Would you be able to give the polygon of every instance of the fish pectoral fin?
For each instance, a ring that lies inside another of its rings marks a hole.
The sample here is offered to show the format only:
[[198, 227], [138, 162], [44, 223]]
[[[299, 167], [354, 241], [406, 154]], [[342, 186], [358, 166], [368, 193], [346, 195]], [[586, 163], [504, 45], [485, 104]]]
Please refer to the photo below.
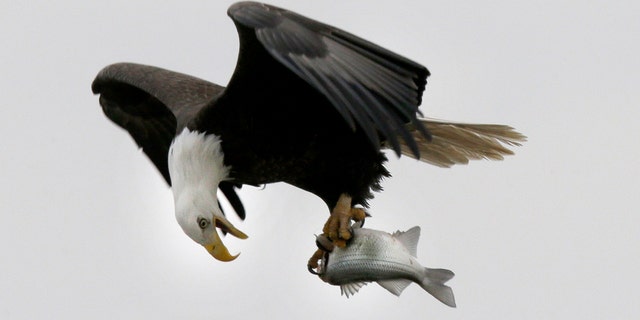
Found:
[[400, 295], [405, 288], [412, 282], [411, 280], [401, 279], [396, 279], [392, 280], [383, 280], [377, 281], [378, 284], [393, 294], [397, 296], [401, 296]]
[[355, 283], [351, 283], [345, 284], [340, 286], [341, 291], [341, 295], [346, 295], [347, 299], [348, 298], [358, 292], [360, 288], [361, 288], [367, 284], [367, 282], [353, 282]]

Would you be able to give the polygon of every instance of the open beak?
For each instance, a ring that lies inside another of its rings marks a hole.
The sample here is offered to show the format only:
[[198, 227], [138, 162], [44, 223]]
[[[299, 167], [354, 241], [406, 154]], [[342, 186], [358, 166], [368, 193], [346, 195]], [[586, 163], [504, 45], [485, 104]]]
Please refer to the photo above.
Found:
[[[204, 245], [205, 249], [216, 259], [222, 261], [231, 261], [235, 259], [240, 254], [231, 255], [226, 247], [223, 243], [218, 234], [217, 230], [213, 230], [210, 235], [206, 245]], [[238, 238], [242, 239], [246, 239], [249, 237], [241, 231], [236, 228], [229, 222], [223, 218], [217, 217], [214, 218], [215, 226], [216, 227]]]

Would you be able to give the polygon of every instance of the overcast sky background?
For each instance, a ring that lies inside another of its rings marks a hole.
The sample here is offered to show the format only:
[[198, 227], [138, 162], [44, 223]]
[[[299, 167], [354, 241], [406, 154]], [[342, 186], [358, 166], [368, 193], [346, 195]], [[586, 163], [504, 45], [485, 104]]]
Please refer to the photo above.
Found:
[[461, 319], [640, 319], [640, 227], [639, 112], [640, 1], [315, 1], [273, 0], [274, 4], [339, 27], [424, 64], [432, 72], [421, 109], [430, 117], [469, 122], [505, 123], [528, 135], [529, 141], [504, 162], [482, 161], [451, 169], [435, 168], [409, 159], [391, 160], [388, 167], [395, 176], [384, 183], [385, 189], [372, 203], [368, 227], [390, 231], [422, 226], [417, 258], [426, 266], [449, 268], [457, 274], [451, 282], [459, 308], [450, 310], [414, 284], [398, 298], [372, 283], [350, 299], [306, 271], [306, 261], [315, 249], [313, 234], [320, 232], [328, 212], [319, 198], [284, 184], [269, 185], [265, 189], [246, 187], [240, 193], [249, 213], [246, 221], [230, 220], [251, 237], [247, 240], [225, 239], [230, 251], [243, 253], [232, 263], [217, 262], [185, 235], [174, 219], [172, 194], [149, 160], [135, 146], [129, 135], [106, 119], [90, 89], [91, 80], [103, 66], [123, 60], [159, 66], [225, 85], [235, 68], [238, 44], [236, 31], [225, 10], [233, 1], [5, 1], [0, 2], [0, 134], [3, 143], [0, 153], [0, 319], [159, 319], [182, 318], [205, 319], [280, 318], [323, 319], [335, 317]]

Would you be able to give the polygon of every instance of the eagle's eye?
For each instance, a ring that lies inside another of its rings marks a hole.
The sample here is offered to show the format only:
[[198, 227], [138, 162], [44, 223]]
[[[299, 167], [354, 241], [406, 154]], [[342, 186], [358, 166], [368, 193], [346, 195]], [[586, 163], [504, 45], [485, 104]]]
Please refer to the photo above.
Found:
[[204, 218], [200, 217], [199, 217], [197, 221], [200, 228], [203, 229], [207, 228], [209, 226], [210, 222], [210, 221]]

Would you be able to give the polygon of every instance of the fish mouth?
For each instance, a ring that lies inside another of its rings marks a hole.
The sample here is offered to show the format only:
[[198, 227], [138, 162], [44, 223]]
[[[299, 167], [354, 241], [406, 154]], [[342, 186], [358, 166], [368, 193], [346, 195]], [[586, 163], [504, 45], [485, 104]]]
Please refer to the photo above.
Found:
[[[216, 229], [213, 229], [208, 237], [207, 242], [204, 246], [207, 251], [217, 260], [227, 262], [235, 260], [239, 254], [233, 255], [232, 256], [222, 241]], [[249, 237], [234, 226], [228, 221], [224, 218], [216, 217], [214, 220], [214, 226], [219, 229], [224, 233], [228, 233], [240, 239], [246, 239]]]
[[[321, 277], [325, 274], [325, 269], [327, 262], [328, 264], [329, 256], [330, 252], [332, 252], [335, 246], [333, 243], [326, 235], [322, 234], [323, 235], [316, 236], [316, 245], [319, 249], [318, 251], [323, 253], [320, 259], [320, 263], [315, 270], [310, 264], [307, 265], [308, 271], [312, 274], [317, 275]], [[313, 259], [316, 257], [314, 253]]]

